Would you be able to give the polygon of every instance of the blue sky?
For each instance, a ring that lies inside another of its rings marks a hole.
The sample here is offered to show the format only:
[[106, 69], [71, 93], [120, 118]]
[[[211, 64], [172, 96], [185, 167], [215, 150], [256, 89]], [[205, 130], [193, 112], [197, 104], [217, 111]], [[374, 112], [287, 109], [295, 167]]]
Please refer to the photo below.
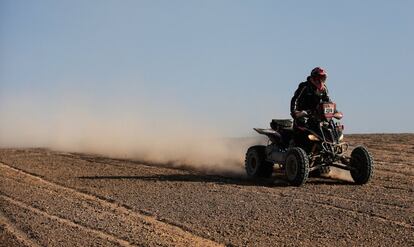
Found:
[[251, 134], [251, 127], [267, 127], [271, 118], [289, 118], [289, 102], [299, 83], [304, 80], [314, 66], [321, 66], [327, 69], [330, 94], [344, 114], [345, 130], [349, 133], [376, 132], [414, 132], [414, 116], [411, 112], [414, 88], [412, 77], [414, 50], [414, 30], [413, 1], [229, 1], [43, 1], [0, 0], [0, 106], [5, 111], [22, 111], [20, 115], [25, 115], [24, 108], [15, 106], [22, 100], [36, 106], [37, 114], [49, 116], [71, 106], [73, 99], [81, 98], [82, 105], [91, 111], [109, 115], [121, 111], [127, 114], [136, 114], [135, 108], [148, 108], [144, 117], [158, 119], [164, 114], [168, 115], [174, 112], [219, 128], [228, 136], [243, 136]]

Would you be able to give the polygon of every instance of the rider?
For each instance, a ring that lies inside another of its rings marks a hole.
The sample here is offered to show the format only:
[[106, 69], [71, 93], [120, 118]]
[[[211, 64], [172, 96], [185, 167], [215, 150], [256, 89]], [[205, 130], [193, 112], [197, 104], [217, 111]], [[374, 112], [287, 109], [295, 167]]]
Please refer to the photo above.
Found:
[[290, 108], [292, 116], [296, 122], [301, 120], [307, 115], [316, 110], [318, 104], [322, 101], [329, 102], [330, 100], [328, 95], [328, 91], [325, 84], [327, 78], [327, 74], [325, 70], [320, 67], [315, 67], [311, 72], [310, 76], [308, 76], [306, 81], [299, 84], [299, 86], [291, 100], [291, 104]]
[[[312, 128], [312, 122], [308, 121], [307, 117], [316, 111], [317, 107], [320, 102], [330, 102], [327, 88], [325, 84], [327, 77], [327, 73], [324, 69], [320, 67], [315, 67], [311, 72], [310, 76], [308, 76], [306, 81], [299, 84], [299, 86], [291, 100], [291, 107], [290, 105], [291, 115], [294, 119], [294, 123], [293, 127], [296, 133], [300, 133], [297, 127], [300, 126], [307, 126]], [[296, 135], [296, 140], [302, 142], [308, 138], [304, 138], [300, 135]]]

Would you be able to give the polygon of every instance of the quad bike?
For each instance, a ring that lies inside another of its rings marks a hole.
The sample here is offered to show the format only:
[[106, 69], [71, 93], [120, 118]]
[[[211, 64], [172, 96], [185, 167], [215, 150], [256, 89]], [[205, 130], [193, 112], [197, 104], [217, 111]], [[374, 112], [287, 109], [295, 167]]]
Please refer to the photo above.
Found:
[[335, 167], [349, 171], [353, 179], [356, 184], [366, 184], [371, 179], [373, 172], [373, 160], [367, 149], [363, 146], [358, 146], [352, 150], [350, 157], [345, 154], [349, 146], [343, 139], [343, 131], [344, 127], [337, 120], [342, 118], [342, 113], [336, 111], [336, 104], [332, 102], [323, 102], [318, 105], [317, 110], [311, 113], [303, 112], [299, 118], [302, 122], [295, 120], [295, 128], [293, 128], [293, 121], [289, 119], [273, 119], [270, 125], [270, 129], [253, 128], [256, 132], [265, 135], [269, 138], [268, 145], [257, 145], [249, 148], [246, 155], [245, 166], [248, 177], [261, 178], [271, 177], [273, 172], [273, 168], [275, 164], [279, 165], [280, 171], [285, 174], [289, 183], [296, 186], [302, 186], [305, 182], [311, 173], [319, 175], [328, 173], [331, 167]]

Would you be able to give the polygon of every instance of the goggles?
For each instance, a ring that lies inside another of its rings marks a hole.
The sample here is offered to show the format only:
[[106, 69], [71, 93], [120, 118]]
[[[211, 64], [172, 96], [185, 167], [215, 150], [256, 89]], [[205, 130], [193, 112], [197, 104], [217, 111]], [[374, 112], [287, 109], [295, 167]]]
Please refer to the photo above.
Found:
[[318, 81], [324, 81], [322, 82], [326, 81], [327, 77], [326, 75], [316, 75], [312, 77], [314, 78], [314, 79]]

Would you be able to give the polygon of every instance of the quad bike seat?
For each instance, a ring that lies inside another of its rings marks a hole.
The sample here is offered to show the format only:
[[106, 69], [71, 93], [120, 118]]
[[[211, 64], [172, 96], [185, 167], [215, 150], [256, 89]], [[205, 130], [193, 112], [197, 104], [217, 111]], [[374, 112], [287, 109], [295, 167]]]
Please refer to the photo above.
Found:
[[293, 135], [293, 124], [292, 120], [288, 119], [273, 119], [270, 124], [271, 128], [272, 129], [268, 129], [254, 128], [254, 130], [261, 134], [263, 134], [269, 137], [270, 141], [273, 143], [277, 143], [282, 146], [287, 147]]
[[293, 121], [290, 119], [272, 119], [272, 122], [271, 120], [270, 125], [272, 129], [277, 131], [281, 129], [291, 129], [293, 126]]
[[280, 133], [280, 143], [285, 146], [288, 146], [291, 139], [292, 139], [293, 135], [293, 121], [290, 119], [272, 119], [272, 120], [270, 123], [271, 128], [279, 133]]

